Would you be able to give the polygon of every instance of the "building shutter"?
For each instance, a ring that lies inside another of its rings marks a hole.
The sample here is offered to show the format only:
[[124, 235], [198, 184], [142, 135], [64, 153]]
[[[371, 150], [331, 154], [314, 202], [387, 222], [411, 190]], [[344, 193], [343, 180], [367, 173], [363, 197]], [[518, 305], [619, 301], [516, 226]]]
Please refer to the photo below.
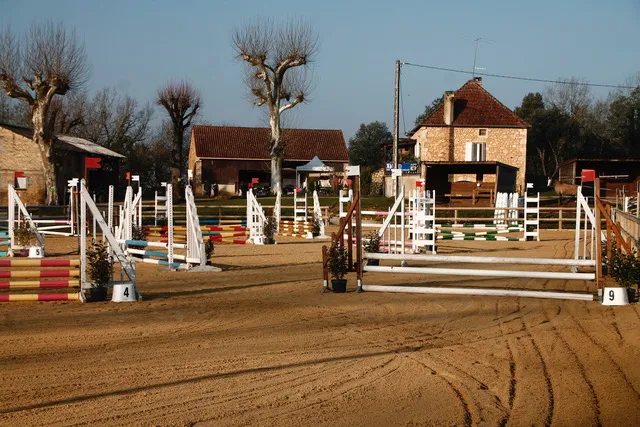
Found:
[[486, 161], [486, 143], [471, 142], [467, 142], [465, 145], [465, 161]]
[[474, 145], [472, 142], [468, 142], [466, 143], [465, 144], [465, 161], [473, 161], [473, 157]]

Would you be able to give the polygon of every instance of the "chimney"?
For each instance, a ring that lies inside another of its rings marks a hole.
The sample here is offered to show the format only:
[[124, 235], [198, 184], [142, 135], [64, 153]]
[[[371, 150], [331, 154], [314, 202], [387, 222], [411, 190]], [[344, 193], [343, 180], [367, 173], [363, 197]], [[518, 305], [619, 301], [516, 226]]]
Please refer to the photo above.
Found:
[[473, 80], [480, 86], [482, 86], [482, 77], [474, 77]]
[[445, 125], [451, 125], [453, 121], [454, 117], [454, 98], [455, 96], [453, 91], [448, 91], [444, 93], [444, 121]]

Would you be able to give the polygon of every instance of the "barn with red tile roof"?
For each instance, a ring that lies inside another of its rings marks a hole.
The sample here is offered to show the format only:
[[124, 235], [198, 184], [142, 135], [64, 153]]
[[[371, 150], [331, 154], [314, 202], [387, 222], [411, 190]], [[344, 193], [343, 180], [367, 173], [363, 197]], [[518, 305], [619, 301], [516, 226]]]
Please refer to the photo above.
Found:
[[[233, 194], [256, 178], [262, 183], [268, 184], [270, 180], [270, 160], [269, 156], [270, 128], [218, 126], [194, 126], [191, 134], [189, 157], [189, 169], [194, 171], [194, 185], [197, 194], [204, 194], [205, 187], [217, 182], [219, 190]], [[327, 165], [340, 172], [348, 162], [348, 153], [342, 130], [296, 129], [283, 129], [282, 134], [285, 149], [282, 173], [284, 186], [295, 183], [295, 168], [308, 162], [317, 156]]]
[[525, 186], [527, 130], [530, 125], [519, 117], [486, 90], [482, 85], [482, 79], [477, 77], [466, 82], [461, 88], [454, 92], [444, 92], [444, 102], [412, 130], [411, 139], [416, 141], [416, 151], [422, 163], [422, 175], [427, 181], [427, 187], [436, 190], [440, 193], [455, 193], [456, 182], [474, 183], [472, 186], [492, 187], [497, 191], [525, 191]]

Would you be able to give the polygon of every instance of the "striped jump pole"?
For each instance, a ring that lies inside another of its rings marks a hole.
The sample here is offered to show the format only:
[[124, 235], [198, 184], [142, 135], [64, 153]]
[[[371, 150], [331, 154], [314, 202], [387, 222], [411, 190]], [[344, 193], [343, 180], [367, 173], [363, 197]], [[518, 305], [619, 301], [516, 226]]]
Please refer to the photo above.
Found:
[[232, 239], [216, 238], [214, 235], [213, 237], [209, 236], [210, 237], [203, 237], [204, 240], [211, 240], [217, 243], [234, 244], [246, 244], [248, 240], [236, 239]]
[[57, 288], [80, 287], [80, 280], [41, 280], [39, 281], [0, 281], [0, 289], [26, 289], [49, 288]]
[[467, 237], [476, 237], [492, 235], [511, 233], [522, 232], [525, 230], [522, 228], [509, 228], [507, 229], [494, 230], [488, 231], [470, 232], [466, 232], [446, 230], [438, 230], [438, 233], [449, 235]]
[[76, 267], [80, 265], [80, 260], [72, 260], [62, 259], [58, 260], [54, 259], [12, 259], [8, 260], [0, 260], [0, 267]]
[[57, 293], [49, 294], [45, 293], [39, 294], [10, 294], [0, 295], [0, 302], [28, 301], [75, 301], [79, 300], [79, 293]]
[[525, 241], [524, 237], [520, 238], [516, 237], [500, 236], [487, 236], [481, 237], [461, 236], [447, 235], [443, 236], [439, 234], [436, 238], [437, 240], [460, 241]]
[[[230, 225], [228, 226], [219, 226], [215, 225], [211, 226], [203, 225], [199, 228], [203, 231], [219, 231], [221, 232], [228, 231], [232, 232], [247, 231], [247, 227]], [[146, 230], [152, 232], [167, 232], [169, 228], [165, 226], [159, 227], [152, 227], [154, 226], [146, 228]], [[184, 226], [174, 226], [174, 231], [184, 233], [188, 228]]]
[[461, 228], [484, 229], [503, 229], [513, 227], [513, 225], [505, 224], [480, 224], [482, 223], [474, 224], [461, 224], [445, 223], [440, 224], [436, 224], [436, 228]]
[[447, 235], [443, 236], [437, 236], [437, 240], [458, 241], [514, 241], [512, 242], [519, 241], [526, 241], [522, 236], [522, 238], [518, 237], [500, 236], [475, 236], [477, 237], [469, 236], [456, 236]]
[[[127, 248], [127, 251], [129, 254], [140, 255], [144, 257], [149, 257], [168, 258], [168, 254], [165, 252], [153, 251], [137, 249]], [[189, 258], [185, 255], [173, 254], [173, 258], [185, 262], [196, 263], [200, 261], [196, 259]], [[179, 262], [174, 264], [180, 264]]]
[[80, 269], [75, 269], [73, 270], [34, 270], [18, 271], [14, 270], [10, 271], [0, 271], [0, 278], [46, 278], [59, 277], [63, 278], [70, 277], [80, 277]]
[[[118, 243], [125, 243], [129, 246], [144, 246], [164, 248], [168, 247], [168, 242], [159, 242], [139, 240], [119, 240]], [[182, 249], [186, 248], [186, 244], [182, 243], [173, 243], [174, 248]]]

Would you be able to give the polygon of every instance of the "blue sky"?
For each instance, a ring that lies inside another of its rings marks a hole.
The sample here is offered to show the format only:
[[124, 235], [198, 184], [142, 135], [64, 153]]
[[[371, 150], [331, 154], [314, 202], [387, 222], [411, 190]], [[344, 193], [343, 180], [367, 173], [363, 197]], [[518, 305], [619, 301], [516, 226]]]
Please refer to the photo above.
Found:
[[[332, 1], [313, 2], [281, 0], [273, 2], [250, 0], [209, 1], [129, 0], [92, 1], [88, 0], [0, 0], [0, 28], [9, 25], [20, 34], [32, 23], [51, 18], [74, 28], [85, 43], [93, 72], [87, 88], [92, 92], [106, 86], [113, 86], [143, 102], [152, 100], [157, 88], [168, 80], [187, 78], [203, 93], [204, 105], [201, 118], [214, 123], [247, 126], [265, 125], [263, 113], [247, 101], [242, 65], [235, 57], [229, 39], [234, 27], [257, 17], [303, 17], [313, 25], [319, 37], [320, 47], [313, 69], [315, 88], [309, 103], [295, 108], [289, 122], [297, 127], [342, 129], [347, 139], [353, 135], [360, 124], [378, 120], [393, 124], [394, 60], [471, 71], [476, 37], [490, 40], [479, 44], [477, 66], [491, 73], [550, 79], [574, 76], [596, 83], [620, 84], [640, 72], [640, 0], [565, 0], [527, 2], [505, 1]], [[447, 90], [458, 89], [470, 76], [404, 66], [402, 71], [403, 107], [399, 130], [410, 130], [416, 117], [427, 104]], [[528, 92], [543, 91], [545, 84], [484, 77], [484, 86], [511, 109], [517, 106]], [[593, 90], [595, 96], [605, 96], [609, 90]], [[156, 118], [163, 116], [158, 108]]]

